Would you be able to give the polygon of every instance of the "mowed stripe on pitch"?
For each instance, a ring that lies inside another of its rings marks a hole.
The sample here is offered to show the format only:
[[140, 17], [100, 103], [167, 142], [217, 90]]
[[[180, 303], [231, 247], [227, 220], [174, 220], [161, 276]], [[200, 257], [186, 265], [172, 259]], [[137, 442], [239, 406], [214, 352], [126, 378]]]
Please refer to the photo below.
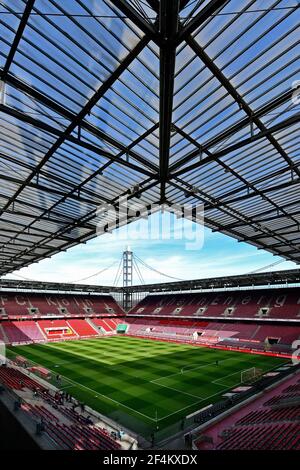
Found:
[[[268, 370], [280, 362], [272, 358], [190, 346], [128, 337], [111, 337], [100, 339], [69, 341], [39, 345], [32, 345], [15, 348], [17, 352], [69, 379], [72, 384], [72, 392], [76, 397], [76, 386], [78, 390], [78, 395], [101, 412], [107, 412], [109, 403], [109, 411], [118, 410], [122, 407], [130, 414], [137, 415], [143, 420], [151, 421], [157, 416], [159, 421], [169, 418], [175, 421], [205, 404], [211, 398], [213, 402], [228, 388], [237, 384], [240, 370], [255, 366]], [[216, 360], [220, 362], [216, 367]]]

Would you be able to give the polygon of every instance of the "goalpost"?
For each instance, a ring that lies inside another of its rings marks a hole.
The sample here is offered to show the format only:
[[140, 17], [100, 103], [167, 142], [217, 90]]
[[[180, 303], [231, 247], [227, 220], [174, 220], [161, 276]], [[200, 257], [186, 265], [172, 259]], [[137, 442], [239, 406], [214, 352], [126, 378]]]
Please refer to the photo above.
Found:
[[251, 383], [257, 380], [263, 374], [263, 370], [255, 367], [253, 367], [242, 371], [241, 374], [241, 383]]

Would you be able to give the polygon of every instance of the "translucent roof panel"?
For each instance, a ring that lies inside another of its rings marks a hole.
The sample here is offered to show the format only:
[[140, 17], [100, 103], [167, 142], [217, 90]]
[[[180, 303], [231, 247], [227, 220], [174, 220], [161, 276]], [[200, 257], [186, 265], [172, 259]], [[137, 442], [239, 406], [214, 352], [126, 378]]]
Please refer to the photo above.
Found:
[[[228, 0], [64, 0], [1, 0], [0, 5], [0, 204], [0, 274], [9, 272], [96, 236], [99, 231], [117, 227], [145, 216], [139, 206], [163, 205], [168, 210], [188, 203], [193, 207], [204, 203], [206, 224], [211, 228], [297, 262], [300, 258], [299, 237], [300, 210], [298, 200], [300, 176], [299, 95], [298, 91], [300, 14], [299, 2], [288, 0]], [[101, 209], [106, 206], [119, 210], [126, 198], [129, 202], [129, 213], [114, 220], [113, 211]]]

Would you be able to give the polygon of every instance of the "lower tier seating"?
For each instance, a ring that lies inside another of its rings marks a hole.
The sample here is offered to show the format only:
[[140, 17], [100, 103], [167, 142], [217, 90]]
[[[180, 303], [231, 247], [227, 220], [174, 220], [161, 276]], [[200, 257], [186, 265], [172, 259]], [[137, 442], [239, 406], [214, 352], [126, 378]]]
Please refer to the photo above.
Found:
[[98, 333], [87, 321], [79, 319], [74, 319], [72, 320], [68, 320], [68, 323], [76, 334], [81, 337], [87, 337], [96, 336], [99, 334]]
[[[66, 450], [117, 450], [121, 448], [120, 444], [110, 434], [107, 430], [96, 425], [89, 419], [84, 417], [76, 411], [69, 407], [61, 405], [59, 398], [36, 381], [30, 378], [19, 370], [12, 367], [0, 367], [0, 383], [11, 390], [18, 391], [28, 389], [39, 395], [39, 404], [34, 404], [22, 399], [21, 409], [36, 421], [43, 424], [44, 432], [56, 443], [59, 448]], [[41, 399], [43, 399], [44, 404], [40, 404]]]
[[[233, 414], [226, 416], [223, 420], [200, 432], [200, 436], [194, 441], [195, 446], [200, 449], [235, 450], [300, 450], [300, 386], [299, 372], [297, 375], [288, 378], [285, 383], [280, 384], [274, 389], [267, 390], [262, 396], [258, 397], [255, 401], [247, 403], [244, 408], [236, 410]], [[286, 387], [286, 382], [290, 384]]]
[[79, 336], [74, 331], [70, 325], [67, 320], [41, 320], [37, 322], [39, 326], [43, 332], [45, 337], [50, 340], [53, 339], [65, 339], [63, 338], [72, 339]]
[[115, 326], [108, 323], [107, 319], [105, 319], [93, 318], [92, 323], [95, 325], [98, 330], [106, 332], [112, 332], [115, 328]]
[[300, 450], [300, 423], [286, 423], [282, 424], [275, 424], [248, 426], [241, 428], [237, 426], [232, 430], [229, 431], [223, 443], [218, 446], [219, 450], [231, 449], [246, 450]]
[[35, 322], [31, 321], [23, 321], [21, 322], [3, 322], [2, 325], [5, 334], [7, 338], [9, 343], [20, 343], [36, 341], [41, 341], [45, 339], [42, 333]]
[[128, 331], [129, 335], [145, 336], [170, 339], [194, 341], [205, 344], [217, 344], [225, 346], [229, 346], [253, 348], [260, 350], [268, 349], [277, 352], [284, 352], [289, 351], [291, 344], [300, 337], [300, 326], [259, 325], [254, 321], [253, 323], [227, 322], [210, 322], [185, 320], [162, 319], [164, 320], [146, 317], [142, 318], [137, 318], [133, 316], [126, 316], [126, 322], [129, 326]]
[[117, 326], [122, 321], [117, 318], [105, 318], [89, 318], [85, 319], [71, 318], [47, 320], [40, 320], [36, 321], [32, 320], [9, 321], [7, 320], [0, 322], [0, 340], [8, 344], [17, 344], [57, 340], [77, 339], [79, 338], [96, 337], [102, 334], [111, 333], [115, 333]]
[[139, 318], [131, 316], [121, 319], [114, 317], [80, 319], [76, 318], [31, 321], [27, 320], [13, 321], [0, 321], [0, 341], [10, 344], [58, 340], [63, 340], [93, 337], [105, 334], [116, 334], [117, 324], [124, 323], [128, 324], [127, 334], [134, 336], [142, 336], [180, 341], [191, 341], [203, 344], [253, 349], [285, 353], [290, 351], [292, 343], [300, 337], [300, 326], [259, 325], [254, 321], [253, 323], [206, 321], [169, 319]]

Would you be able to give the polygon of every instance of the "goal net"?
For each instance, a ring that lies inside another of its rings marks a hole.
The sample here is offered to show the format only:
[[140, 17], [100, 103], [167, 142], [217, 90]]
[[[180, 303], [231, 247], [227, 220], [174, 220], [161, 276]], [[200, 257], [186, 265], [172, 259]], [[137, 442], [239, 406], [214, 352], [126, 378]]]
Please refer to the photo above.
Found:
[[262, 369], [256, 368], [257, 367], [253, 367], [242, 371], [241, 374], [241, 383], [251, 383], [257, 380], [263, 373]]

